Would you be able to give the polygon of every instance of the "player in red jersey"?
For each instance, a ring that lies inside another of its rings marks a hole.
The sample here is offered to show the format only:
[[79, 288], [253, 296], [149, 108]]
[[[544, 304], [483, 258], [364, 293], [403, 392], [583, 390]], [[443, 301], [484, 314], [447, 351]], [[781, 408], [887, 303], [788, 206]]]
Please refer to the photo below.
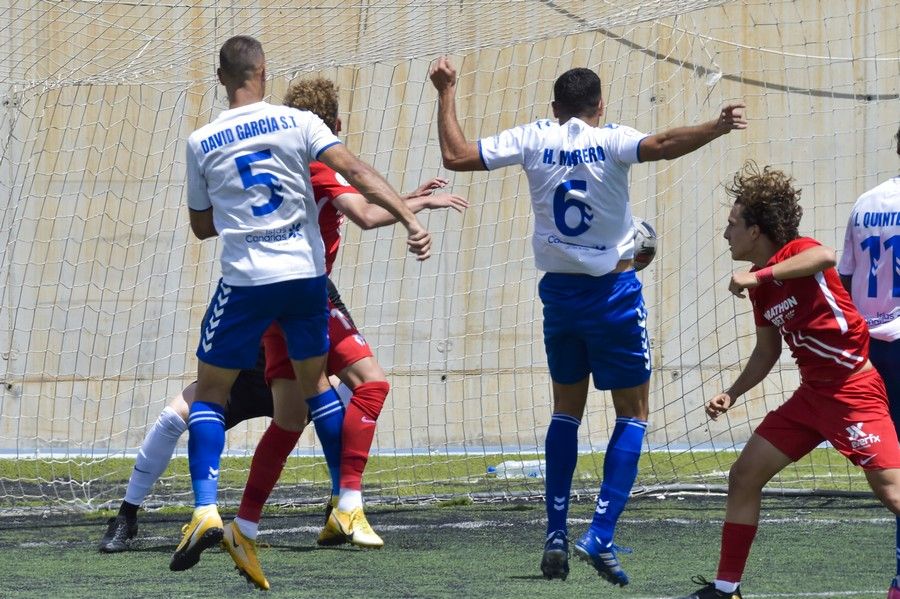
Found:
[[732, 387], [708, 401], [706, 412], [714, 420], [728, 410], [738, 398], [763, 380], [778, 360], [784, 338], [800, 370], [801, 385], [785, 403], [768, 414], [753, 434], [730, 471], [728, 493], [718, 572], [714, 583], [695, 578], [704, 587], [682, 599], [741, 598], [739, 584], [758, 525], [762, 488], [779, 472], [826, 440], [854, 464], [862, 468], [875, 495], [895, 514], [900, 514], [900, 448], [889, 411], [884, 382], [868, 360], [869, 334], [864, 319], [854, 307], [835, 270], [835, 252], [815, 240], [797, 235], [802, 212], [798, 202], [801, 192], [793, 188], [792, 179], [779, 171], [748, 164], [735, 178], [727, 193], [735, 199], [725, 231], [733, 259], [753, 262], [751, 270], [734, 272], [728, 289], [742, 299], [748, 290], [757, 329], [757, 343], [750, 358]]
[[[329, 333], [331, 343], [326, 371], [339, 377], [352, 393], [344, 418], [338, 445], [327, 441], [317, 425], [317, 429], [332, 479], [332, 496], [327, 506], [325, 525], [317, 540], [320, 545], [335, 545], [349, 542], [360, 547], [379, 548], [384, 542], [370, 526], [363, 511], [361, 481], [374, 437], [376, 422], [384, 405], [389, 388], [384, 371], [375, 359], [370, 348], [345, 311], [332, 302], [330, 306]], [[226, 534], [224, 544], [240, 571], [260, 588], [269, 587], [257, 558], [254, 541], [263, 506], [277, 480], [278, 461], [292, 440], [267, 432], [258, 444], [235, 522]], [[319, 224], [326, 250], [326, 269], [330, 275], [340, 243], [340, 231], [345, 215], [362, 228], [369, 229], [395, 223], [395, 217], [385, 210], [367, 201], [364, 196], [333, 170], [321, 163], [311, 162], [310, 167], [311, 180], [319, 210]], [[335, 134], [340, 132], [341, 122], [338, 116], [337, 89], [331, 81], [320, 77], [301, 81], [291, 86], [285, 97], [285, 105], [316, 113]], [[266, 377], [275, 392], [281, 385], [287, 390], [296, 385], [284, 338], [277, 324], [273, 324], [263, 337], [266, 357]], [[469, 205], [464, 198], [448, 194], [432, 195], [433, 190], [446, 186], [447, 180], [438, 178], [427, 182], [403, 198], [408, 208], [414, 213], [426, 208], [452, 208], [461, 212]], [[315, 425], [320, 414], [314, 411], [309, 415]], [[340, 407], [329, 408], [321, 413], [329, 414]], [[336, 445], [340, 455], [332, 453]]]

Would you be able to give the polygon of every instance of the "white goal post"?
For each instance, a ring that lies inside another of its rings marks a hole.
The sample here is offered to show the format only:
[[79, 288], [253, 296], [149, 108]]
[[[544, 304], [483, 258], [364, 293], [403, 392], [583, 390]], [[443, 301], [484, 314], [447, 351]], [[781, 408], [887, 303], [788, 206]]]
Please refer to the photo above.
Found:
[[[184, 143], [188, 134], [227, 107], [214, 73], [220, 44], [231, 35], [250, 34], [261, 40], [267, 54], [270, 100], [279, 103], [290, 81], [317, 73], [337, 80], [347, 145], [405, 191], [439, 174], [472, 203], [467, 213], [433, 212], [422, 218], [435, 236], [434, 257], [422, 265], [407, 257], [399, 230], [361, 232], [348, 225], [333, 279], [393, 385], [378, 427], [375, 451], [380, 457], [380, 493], [387, 497], [509, 492], [505, 483], [484, 478], [483, 463], [499, 455], [541, 452], [550, 413], [550, 394], [530, 240], [531, 221], [527, 182], [517, 170], [457, 175], [441, 169], [435, 120], [436, 96], [426, 74], [431, 60], [448, 53], [459, 68], [459, 116], [469, 139], [549, 116], [554, 78], [569, 67], [588, 66], [600, 73], [608, 120], [649, 132], [710, 119], [726, 100], [744, 99], [751, 125], [677, 161], [634, 166], [631, 191], [633, 209], [661, 234], [656, 260], [641, 274], [649, 311], [654, 368], [647, 449], [638, 486], [724, 484], [730, 452], [747, 439], [753, 427], [797, 385], [797, 375], [787, 351], [771, 376], [721, 422], [709, 423], [701, 406], [734, 378], [751, 351], [755, 334], [749, 304], [729, 295], [726, 282], [734, 266], [721, 235], [727, 212], [722, 185], [748, 158], [789, 171], [803, 190], [803, 232], [839, 248], [850, 207], [860, 193], [898, 171], [891, 138], [900, 118], [900, 3], [896, 0], [601, 1], [549, 0], [335, 1], [265, 0], [260, 2], [52, 0], [0, 1], [0, 198], [0, 457], [0, 505], [100, 506], [120, 499], [129, 466], [104, 467], [133, 454], [164, 404], [194, 378], [199, 324], [218, 273], [216, 241], [199, 242], [189, 234], [184, 196]], [[778, 483], [791, 488], [861, 488], [865, 485], [836, 452], [785, 471]], [[607, 394], [592, 392], [578, 442], [585, 453], [602, 452], [615, 421]], [[266, 422], [248, 421], [229, 433], [226, 451], [249, 456]], [[289, 466], [285, 480], [325, 491], [323, 467]], [[321, 456], [311, 429], [302, 437], [297, 456]], [[590, 489], [602, 473], [599, 459], [580, 469]], [[493, 456], [454, 467], [457, 457]], [[183, 472], [166, 474], [172, 485], [187, 480]], [[536, 481], [522, 489], [541, 492]]]

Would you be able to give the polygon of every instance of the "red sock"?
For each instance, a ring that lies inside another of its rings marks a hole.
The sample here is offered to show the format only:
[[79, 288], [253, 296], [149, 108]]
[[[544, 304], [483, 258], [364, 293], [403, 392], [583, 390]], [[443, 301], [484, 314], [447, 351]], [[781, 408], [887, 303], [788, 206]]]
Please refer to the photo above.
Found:
[[273, 421], [259, 441], [253, 456], [247, 482], [242, 497], [237, 516], [252, 522], [260, 522], [263, 507], [280, 476], [287, 458], [295, 446], [300, 436], [300, 432], [292, 432], [281, 428]]
[[716, 578], [723, 581], [739, 583], [743, 573], [757, 529], [755, 525], [732, 523], [726, 521], [723, 527], [719, 566]]
[[353, 391], [353, 395], [346, 410], [342, 431], [342, 443], [340, 477], [340, 487], [355, 490], [361, 490], [361, 480], [374, 438], [376, 421], [383, 407], [390, 388], [387, 381], [377, 381], [360, 384]]

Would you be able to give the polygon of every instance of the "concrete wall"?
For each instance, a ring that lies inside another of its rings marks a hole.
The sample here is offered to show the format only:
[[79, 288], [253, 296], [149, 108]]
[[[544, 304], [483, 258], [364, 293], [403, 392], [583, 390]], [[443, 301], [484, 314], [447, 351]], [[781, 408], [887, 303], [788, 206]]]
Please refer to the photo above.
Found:
[[[732, 428], [708, 424], [700, 406], [733, 379], [753, 346], [753, 328], [748, 302], [734, 299], [725, 288], [733, 267], [721, 235], [727, 213], [721, 185], [748, 159], [787, 169], [803, 189], [804, 231], [833, 246], [841, 243], [846, 216], [856, 196], [898, 170], [890, 139], [898, 125], [898, 4], [889, 0], [868, 3], [803, 1], [724, 3], [694, 12], [691, 1], [646, 10], [638, 1], [601, 14], [580, 14], [585, 3], [481, 3], [467, 12], [435, 2], [331, 9], [303, 2], [288, 16], [280, 3], [260, 2], [239, 10], [200, 6], [173, 9], [89, 2], [68, 6], [15, 2], [0, 11], [3, 31], [0, 189], [10, 198], [0, 213], [0, 376], [0, 450], [25, 455], [54, 448], [104, 455], [135, 449], [166, 400], [193, 379], [199, 322], [218, 272], [216, 241], [198, 242], [189, 235], [183, 189], [183, 139], [226, 106], [213, 75], [218, 46], [231, 34], [259, 35], [268, 51], [272, 101], [279, 102], [290, 80], [316, 71], [339, 81], [346, 143], [405, 191], [438, 174], [451, 177], [451, 189], [473, 203], [466, 214], [435, 212], [423, 218], [435, 235], [435, 257], [421, 265], [405, 256], [403, 235], [391, 229], [363, 233], [349, 226], [334, 278], [394, 386], [378, 428], [378, 448], [426, 449], [540, 446], [549, 417], [550, 395], [529, 237], [531, 222], [526, 180], [516, 171], [448, 175], [440, 166], [428, 63], [440, 52], [450, 52], [460, 70], [459, 113], [470, 139], [549, 115], [553, 79], [568, 67], [587, 65], [601, 73], [608, 105], [607, 118], [648, 132], [711, 119], [725, 100], [744, 99], [752, 126], [680, 160], [632, 168], [634, 213], [647, 217], [661, 234], [660, 253], [643, 275], [652, 333], [654, 372], [651, 445], [731, 444], [746, 439], [753, 425], [797, 384], [789, 357], [731, 418]], [[607, 396], [593, 393], [581, 442], [602, 448], [614, 419]], [[229, 433], [229, 450], [250, 451], [265, 423], [257, 420]]]

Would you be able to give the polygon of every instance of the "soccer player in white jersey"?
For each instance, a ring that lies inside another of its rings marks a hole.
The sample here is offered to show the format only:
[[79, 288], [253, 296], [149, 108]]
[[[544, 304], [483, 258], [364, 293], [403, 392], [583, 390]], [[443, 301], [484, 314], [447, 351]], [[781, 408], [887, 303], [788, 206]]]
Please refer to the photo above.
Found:
[[[898, 436], [900, 436], [900, 176], [894, 176], [860, 196], [852, 209], [846, 229], [844, 250], [837, 268], [843, 284], [851, 296], [855, 305], [866, 320], [870, 333], [870, 359], [885, 381], [892, 417]], [[888, 599], [900, 599], [900, 517], [896, 529], [896, 575], [890, 586]], [[900, 156], [900, 128], [895, 137]]]
[[468, 143], [458, 122], [455, 108], [456, 70], [444, 56], [431, 67], [430, 77], [438, 92], [438, 129], [444, 166], [455, 171], [489, 170], [512, 165], [522, 166], [528, 178], [535, 221], [533, 245], [537, 269], [546, 272], [538, 288], [544, 307], [544, 339], [553, 387], [554, 410], [545, 440], [546, 468], [545, 486], [548, 524], [541, 569], [546, 578], [564, 578], [569, 574], [567, 516], [571, 484], [577, 458], [577, 432], [585, 407], [590, 375], [597, 389], [610, 390], [617, 418], [605, 457], [604, 476], [592, 525], [576, 543], [576, 553], [592, 564], [602, 578], [623, 587], [629, 581], [618, 560], [613, 531], [634, 483], [649, 410], [650, 357], [641, 287], [632, 266], [634, 232], [628, 190], [628, 168], [634, 163], [676, 158], [697, 149], [732, 130], [746, 128], [741, 102], [726, 105], [715, 119], [697, 126], [683, 127], [648, 136], [629, 127], [611, 124], [599, 127], [604, 108], [599, 77], [586, 67], [568, 70], [555, 81], [552, 108], [558, 122], [542, 120]]
[[[196, 396], [190, 407], [188, 457], [196, 508], [170, 563], [171, 570], [184, 570], [196, 564], [203, 550], [223, 540], [223, 524], [216, 506], [220, 457], [224, 444], [224, 407], [240, 370], [254, 367], [262, 333], [275, 320], [284, 330], [301, 397], [274, 395], [274, 417], [267, 434], [297, 440], [307, 415], [301, 402], [304, 398], [314, 418], [343, 420], [340, 401], [325, 376], [328, 317], [324, 249], [317, 222], [317, 209], [310, 182], [309, 163], [318, 159], [347, 178], [367, 199], [391, 212], [408, 230], [408, 247], [421, 261], [429, 257], [431, 237], [382, 176], [350, 153], [316, 114], [264, 102], [266, 69], [262, 45], [250, 36], [234, 36], [220, 48], [218, 78], [225, 87], [230, 105], [214, 121], [191, 134], [186, 147], [187, 197], [192, 232], [201, 240], [218, 235], [222, 243], [221, 279], [204, 318], [199, 345]], [[282, 465], [294, 446], [288, 442], [283, 443]]]

